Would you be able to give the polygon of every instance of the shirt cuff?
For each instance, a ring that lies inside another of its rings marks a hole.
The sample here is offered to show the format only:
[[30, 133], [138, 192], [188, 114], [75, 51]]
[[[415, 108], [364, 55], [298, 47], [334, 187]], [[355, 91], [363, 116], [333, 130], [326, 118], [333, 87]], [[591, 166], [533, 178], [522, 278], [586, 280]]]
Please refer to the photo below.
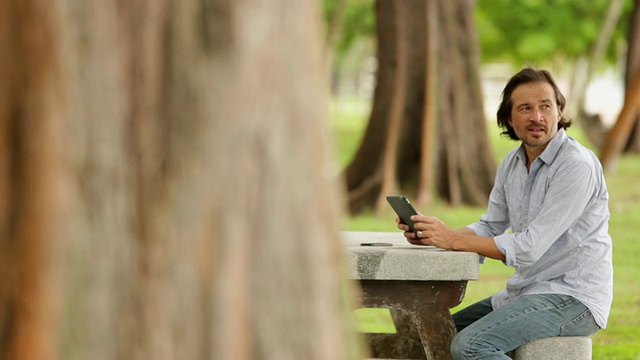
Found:
[[486, 237], [492, 237], [492, 235], [488, 229], [478, 223], [474, 223], [467, 226], [466, 227], [473, 231], [477, 236]]
[[[484, 227], [476, 223], [466, 226], [466, 227], [473, 231], [476, 235], [477, 236], [490, 237], [490, 235], [488, 232], [484, 232]], [[484, 265], [486, 257], [481, 255], [479, 255], [479, 263]]]
[[494, 241], [497, 247], [502, 254], [505, 255], [505, 263], [507, 266], [516, 267], [516, 254], [514, 242], [515, 238], [513, 234], [503, 234], [494, 237]]

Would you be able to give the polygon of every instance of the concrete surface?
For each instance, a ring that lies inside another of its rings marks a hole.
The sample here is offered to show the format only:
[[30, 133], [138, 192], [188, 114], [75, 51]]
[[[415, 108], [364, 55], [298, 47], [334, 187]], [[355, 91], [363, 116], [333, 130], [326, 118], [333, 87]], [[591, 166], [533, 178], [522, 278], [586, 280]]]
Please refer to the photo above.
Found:
[[546, 338], [527, 343], [519, 347], [515, 352], [514, 360], [583, 360], [592, 359], [592, 342], [590, 337], [554, 337], [552, 338]]
[[[479, 276], [479, 256], [475, 253], [446, 250], [440, 249], [430, 246], [420, 246], [409, 244], [400, 231], [396, 232], [345, 232], [341, 233], [347, 249], [350, 268], [352, 278], [363, 280], [399, 280], [444, 281], [477, 280]], [[370, 246], [361, 244], [384, 243], [389, 245], [383, 246]]]

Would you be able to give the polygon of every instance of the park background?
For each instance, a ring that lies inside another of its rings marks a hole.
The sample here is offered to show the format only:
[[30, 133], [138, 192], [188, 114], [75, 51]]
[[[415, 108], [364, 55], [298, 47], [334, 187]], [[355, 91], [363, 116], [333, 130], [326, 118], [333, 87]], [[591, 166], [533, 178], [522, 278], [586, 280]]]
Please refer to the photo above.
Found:
[[[637, 2], [596, 1], [591, 3], [542, 1], [515, 2], [478, 0], [472, 16], [476, 23], [479, 58], [477, 71], [482, 92], [482, 109], [468, 107], [460, 116], [465, 117], [470, 112], [482, 110], [495, 161], [499, 162], [517, 143], [501, 136], [495, 120], [502, 89], [510, 76], [526, 65], [547, 69], [553, 73], [569, 103], [564, 114], [575, 121], [568, 133], [599, 155], [603, 153], [604, 135], [618, 120], [628, 89], [631, 69], [633, 46], [638, 30], [634, 28]], [[376, 32], [376, 22], [397, 16], [396, 24], [407, 20], [405, 11], [421, 14], [425, 10], [415, 4], [399, 4], [389, 7], [370, 1], [324, 1], [329, 30], [342, 33], [333, 35], [333, 95], [331, 117], [340, 168], [347, 169], [360, 149], [369, 121], [378, 121], [372, 110], [374, 101], [384, 101], [376, 88], [377, 54], [381, 34]], [[634, 279], [639, 248], [634, 238], [639, 217], [640, 188], [636, 179], [640, 165], [635, 148], [628, 146], [616, 169], [607, 171], [607, 181], [610, 189], [611, 231], [614, 247], [615, 293], [609, 327], [594, 337], [594, 359], [640, 359], [640, 344], [635, 335], [639, 329], [640, 289]], [[419, 211], [438, 217], [454, 228], [464, 226], [477, 220], [484, 210], [483, 204], [454, 206], [446, 196], [434, 199], [420, 200]], [[356, 214], [344, 221], [343, 230], [396, 231], [393, 212], [377, 199], [370, 200], [365, 210], [360, 211], [359, 206], [352, 207]], [[461, 308], [503, 289], [513, 270], [498, 262], [489, 260], [481, 268], [480, 280], [469, 284]], [[394, 183], [379, 192], [385, 194], [392, 189], [414, 198], [421, 197], [420, 189], [416, 189], [417, 180], [403, 182], [398, 174]], [[371, 312], [371, 318], [363, 317], [361, 326], [364, 331], [384, 329], [384, 319], [376, 321], [380, 313]], [[384, 41], [387, 51], [396, 52], [395, 61], [406, 61], [397, 42], [402, 40], [402, 34], [396, 37], [395, 47]], [[409, 119], [412, 113], [405, 110], [402, 131], [420, 131]], [[477, 131], [472, 125], [461, 123], [469, 137]], [[406, 171], [406, 160], [400, 160], [395, 171]], [[439, 132], [447, 142], [466, 139], [452, 139]], [[399, 140], [397, 147], [407, 147], [406, 141]], [[388, 114], [384, 121], [392, 122], [393, 114]], [[409, 84], [406, 91], [415, 92], [416, 88]], [[413, 38], [407, 46], [419, 46]], [[394, 76], [400, 73], [396, 62]], [[599, 128], [600, 135], [595, 134], [593, 127]], [[378, 146], [385, 147], [388, 143], [378, 142]], [[599, 119], [595, 125], [589, 118]], [[425, 42], [429, 53], [428, 36]], [[375, 154], [368, 159], [375, 161]]]
[[[178, 0], [106, 1], [62, 0], [0, 0], [0, 359], [361, 359], [368, 355], [356, 330], [357, 288], [349, 281], [340, 230], [395, 230], [385, 194], [407, 194], [419, 209], [437, 216], [452, 226], [464, 226], [482, 214], [499, 159], [516, 144], [499, 137], [493, 113], [500, 89], [510, 74], [529, 64], [553, 71], [570, 101], [565, 113], [576, 122], [569, 132], [600, 155], [611, 192], [611, 232], [614, 242], [615, 296], [609, 328], [594, 337], [594, 359], [637, 359], [640, 295], [637, 274], [639, 210], [640, 132], [637, 128], [640, 99], [640, 6], [633, 0], [427, 0]], [[510, 270], [491, 260], [482, 267], [481, 280], [470, 284], [465, 304], [501, 288]]]

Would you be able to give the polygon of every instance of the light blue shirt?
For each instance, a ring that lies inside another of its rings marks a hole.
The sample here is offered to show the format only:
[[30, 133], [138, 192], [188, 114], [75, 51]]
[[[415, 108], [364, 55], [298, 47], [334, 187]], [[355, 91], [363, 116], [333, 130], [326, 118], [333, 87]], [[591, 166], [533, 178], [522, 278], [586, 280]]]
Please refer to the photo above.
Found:
[[481, 217], [480, 221], [467, 226], [480, 236], [493, 237], [497, 247], [506, 257], [505, 265], [515, 268], [514, 274], [507, 282], [506, 289], [492, 296], [492, 307], [497, 308], [505, 303], [522, 295], [552, 293], [569, 295], [574, 297], [590, 309], [597, 324], [602, 328], [606, 327], [613, 296], [612, 242], [608, 230], [608, 193], [601, 165], [595, 154], [570, 137], [561, 129], [549, 143], [543, 152], [531, 165], [529, 174], [526, 168], [525, 148], [521, 146], [508, 153], [498, 168], [495, 184], [490, 196], [487, 212]]

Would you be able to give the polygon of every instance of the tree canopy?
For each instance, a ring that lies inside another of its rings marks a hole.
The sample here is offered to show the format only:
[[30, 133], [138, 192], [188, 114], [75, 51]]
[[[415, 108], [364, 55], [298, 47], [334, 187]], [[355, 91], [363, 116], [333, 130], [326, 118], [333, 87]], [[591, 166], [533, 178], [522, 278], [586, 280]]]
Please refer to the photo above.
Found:
[[[521, 1], [503, 0], [477, 0], [475, 14], [482, 57], [481, 62], [505, 62], [517, 64], [528, 63], [542, 64], [562, 60], [572, 60], [587, 54], [596, 41], [602, 26], [610, 0], [525, 0]], [[373, 38], [375, 34], [374, 0], [323, 0], [325, 20], [329, 24], [338, 16], [341, 30], [332, 46], [336, 62], [340, 60], [358, 38], [363, 37]], [[613, 35], [612, 44], [626, 41], [629, 15], [634, 2], [625, 1], [623, 13]], [[616, 49], [613, 45], [607, 52], [606, 62], [616, 63]], [[337, 11], [342, 4], [343, 10]]]
[[356, 38], [363, 37], [375, 37], [375, 25], [374, 0], [323, 0], [323, 10], [326, 23], [329, 27], [337, 21], [341, 31], [333, 45], [333, 52], [339, 57], [345, 53], [351, 46]]
[[[478, 0], [476, 16], [483, 62], [503, 61], [520, 64], [524, 62], [546, 63], [557, 60], [571, 60], [587, 54], [598, 38], [610, 0], [602, 0], [583, 1], [577, 0], [530, 0], [522, 1], [500, 0]], [[629, 14], [633, 3], [628, 1], [624, 5], [623, 14], [613, 36], [613, 44], [626, 39]], [[612, 62], [616, 61], [615, 46], [608, 50], [606, 61]]]

